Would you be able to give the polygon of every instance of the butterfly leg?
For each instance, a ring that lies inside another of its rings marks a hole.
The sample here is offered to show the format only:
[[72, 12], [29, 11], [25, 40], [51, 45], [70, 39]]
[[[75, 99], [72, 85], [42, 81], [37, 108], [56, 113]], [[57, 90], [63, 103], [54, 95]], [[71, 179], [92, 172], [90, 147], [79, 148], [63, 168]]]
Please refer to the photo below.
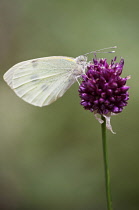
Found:
[[81, 75], [76, 76], [75, 78], [79, 85], [80, 87], [80, 83], [78, 78], [81, 78]]

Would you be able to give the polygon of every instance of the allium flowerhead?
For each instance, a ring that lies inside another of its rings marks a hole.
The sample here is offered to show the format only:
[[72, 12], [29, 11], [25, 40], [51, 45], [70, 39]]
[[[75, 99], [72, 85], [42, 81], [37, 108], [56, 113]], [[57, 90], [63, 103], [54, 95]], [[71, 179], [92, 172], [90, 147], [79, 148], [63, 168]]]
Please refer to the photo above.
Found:
[[[119, 63], [116, 63], [116, 57], [110, 62], [112, 63], [108, 64], [106, 59], [93, 59], [93, 63], [89, 63], [88, 65], [86, 74], [82, 76], [83, 81], [82, 82], [79, 88], [79, 93], [81, 100], [81, 105], [87, 110], [91, 110], [89, 111], [94, 112], [95, 116], [98, 114], [102, 115], [106, 118], [107, 124], [107, 128], [111, 130], [112, 132], [112, 129], [110, 123], [110, 116], [114, 114], [120, 113], [127, 104], [127, 102], [129, 98], [129, 94], [128, 92], [129, 86], [126, 86], [126, 82], [129, 77], [122, 78], [120, 76], [122, 72], [124, 64], [124, 59], [121, 59]], [[98, 121], [102, 122], [101, 120]]]

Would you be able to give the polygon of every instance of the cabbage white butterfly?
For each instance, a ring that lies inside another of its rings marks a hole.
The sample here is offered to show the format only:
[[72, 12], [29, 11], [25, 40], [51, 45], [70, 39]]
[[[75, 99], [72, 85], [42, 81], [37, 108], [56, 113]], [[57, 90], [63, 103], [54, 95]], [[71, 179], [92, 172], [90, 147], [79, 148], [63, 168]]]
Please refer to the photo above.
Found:
[[[55, 101], [59, 98], [62, 97], [65, 92], [70, 88], [72, 84], [76, 82], [77, 78], [84, 74], [88, 63], [86, 54], [95, 53], [105, 49], [109, 49], [110, 48], [105, 48], [100, 50], [90, 52], [75, 58], [63, 56], [55, 56], [39, 58], [34, 59], [21, 62], [15, 65], [8, 70], [4, 75], [4, 79], [14, 92], [21, 98], [25, 101], [33, 105], [41, 107], [48, 105]], [[116, 48], [115, 46], [111, 48]]]
[[51, 56], [53, 57], [48, 57], [40, 58], [29, 60], [19, 63], [15, 65], [7, 71], [4, 75], [4, 79], [7, 83], [14, 91], [18, 96], [27, 102], [36, 106], [40, 106], [40, 107], [48, 105], [55, 101], [65, 93], [71, 86], [76, 81], [77, 77], [85, 73], [85, 70], [87, 62], [87, 56], [80, 56], [74, 59], [70, 57], [56, 56]]

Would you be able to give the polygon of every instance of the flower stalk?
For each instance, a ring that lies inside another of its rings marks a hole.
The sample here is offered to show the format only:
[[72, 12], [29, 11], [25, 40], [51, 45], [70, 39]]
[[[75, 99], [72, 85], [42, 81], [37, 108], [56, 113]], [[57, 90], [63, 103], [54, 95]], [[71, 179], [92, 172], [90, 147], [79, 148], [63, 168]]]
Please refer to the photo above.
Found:
[[113, 210], [112, 205], [111, 191], [110, 184], [110, 176], [108, 162], [108, 152], [107, 145], [106, 130], [106, 121], [105, 117], [101, 116], [101, 118], [104, 122], [101, 125], [102, 133], [102, 137], [103, 153], [104, 164], [105, 178], [105, 183], [106, 191], [107, 205], [107, 209], [109, 210]]

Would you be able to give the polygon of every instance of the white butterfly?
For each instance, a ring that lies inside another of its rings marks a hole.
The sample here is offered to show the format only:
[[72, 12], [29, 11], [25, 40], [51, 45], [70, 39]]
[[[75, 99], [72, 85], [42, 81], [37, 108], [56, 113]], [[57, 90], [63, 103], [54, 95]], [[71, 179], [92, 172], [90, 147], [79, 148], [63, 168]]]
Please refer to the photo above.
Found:
[[[40, 106], [40, 107], [48, 105], [55, 101], [60, 97], [62, 97], [65, 92], [71, 87], [71, 85], [77, 81], [77, 78], [84, 74], [87, 66], [87, 59], [86, 55], [92, 53], [98, 53], [103, 50], [107, 49], [116, 48], [116, 46], [113, 47], [105, 48], [87, 53], [83, 55], [76, 57], [76, 58], [60, 56], [55, 56], [40, 58], [24, 61], [15, 65], [7, 71], [4, 75], [4, 79], [7, 83], [14, 91], [17, 95], [25, 101], [36, 106]], [[111, 53], [116, 51], [111, 51]], [[102, 53], [107, 53], [106, 51]]]
[[29, 60], [19, 63], [15, 65], [7, 71], [4, 75], [4, 79], [7, 83], [14, 91], [17, 95], [25, 101], [36, 106], [40, 106], [40, 107], [48, 105], [55, 101], [65, 93], [77, 79], [80, 76], [85, 73], [85, 71], [87, 64], [87, 57], [84, 55], [76, 58], [67, 57], [61, 56], [56, 56], [40, 58]]

